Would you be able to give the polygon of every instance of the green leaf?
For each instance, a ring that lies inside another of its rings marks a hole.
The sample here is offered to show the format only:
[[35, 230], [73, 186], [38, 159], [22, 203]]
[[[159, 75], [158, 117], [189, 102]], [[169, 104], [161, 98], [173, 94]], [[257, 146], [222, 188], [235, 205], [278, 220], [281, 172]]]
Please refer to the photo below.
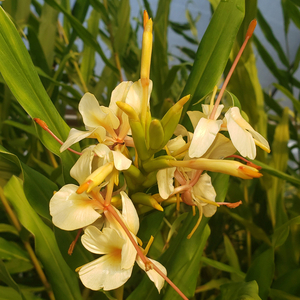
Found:
[[10, 274], [18, 274], [26, 272], [33, 269], [34, 267], [31, 261], [27, 261], [20, 259], [13, 259], [6, 262], [5, 265], [7, 269]]
[[32, 169], [25, 164], [20, 161], [15, 155], [10, 153], [4, 148], [0, 144], [0, 156], [3, 156], [7, 159], [12, 162], [19, 167], [20, 167], [23, 173], [24, 181], [24, 189], [26, 196], [29, 201], [31, 205], [40, 215], [49, 220], [52, 220], [49, 212], [49, 201], [52, 196], [54, 191], [57, 190], [57, 186], [50, 180], [43, 175]]
[[18, 245], [12, 242], [8, 241], [3, 238], [0, 237], [0, 258], [3, 259], [7, 260], [16, 259], [22, 260], [27, 262], [31, 261], [30, 260], [28, 253], [20, 248]]
[[274, 248], [281, 246], [286, 240], [289, 234], [290, 226], [294, 225], [295, 224], [300, 224], [300, 216], [298, 216], [288, 221], [279, 227], [276, 228], [273, 234], [272, 239], [272, 244]]
[[0, 233], [3, 232], [8, 232], [18, 236], [19, 234], [15, 227], [11, 225], [7, 224], [3, 224], [5, 223], [1, 224], [0, 225]]
[[270, 287], [273, 280], [274, 272], [275, 268], [274, 257], [274, 248], [269, 248], [254, 259], [247, 273], [245, 281], [250, 281], [255, 280], [259, 287], [259, 295], [262, 300], [267, 300], [269, 293]]
[[[208, 219], [204, 217], [198, 228], [191, 239], [187, 239], [188, 234], [190, 233], [195, 225], [198, 216], [193, 217], [190, 211], [179, 231], [175, 238], [171, 239], [170, 246], [164, 253], [159, 261], [165, 266], [168, 271], [168, 276], [180, 289], [188, 298], [192, 297], [194, 294], [197, 282], [197, 278], [200, 270], [200, 261], [206, 241], [210, 233], [210, 229], [206, 224]], [[147, 300], [158, 299], [183, 299], [169, 286], [166, 287], [165, 293], [158, 294], [157, 289], [145, 274], [142, 281], [139, 285], [126, 300], [141, 299]]]
[[[191, 105], [196, 102], [211, 91], [218, 82], [224, 70], [237, 33], [244, 16], [244, 6], [245, 4], [243, 0], [230, 0], [226, 1], [221, 1], [217, 8], [207, 29], [199, 45], [194, 64], [186, 85], [180, 97], [190, 94], [192, 95], [191, 99], [184, 107], [183, 115], [184, 117], [187, 110], [192, 108]], [[196, 109], [194, 106], [192, 110]]]
[[155, 19], [153, 23], [153, 33], [154, 37], [152, 55], [151, 67], [151, 71], [150, 76], [153, 82], [153, 89], [152, 94], [153, 100], [153, 104], [156, 105], [164, 100], [165, 94], [163, 89], [163, 85], [167, 78], [169, 70], [168, 63], [168, 53], [167, 34], [169, 13], [171, 0], [167, 0], [165, 1], [159, 1]]
[[231, 283], [225, 284], [221, 286], [221, 294], [219, 298], [218, 296], [218, 300], [229, 300], [238, 299], [243, 300], [241, 299], [250, 300], [261, 300], [261, 299], [258, 294], [258, 286], [256, 282], [254, 281], [250, 281], [252, 282], [245, 282]]
[[[25, 300], [25, 299], [21, 292], [19, 287], [16, 283], [12, 278], [6, 268], [5, 265], [1, 259], [0, 260], [0, 280], [2, 281], [10, 287], [14, 289], [19, 296], [20, 296], [19, 299]], [[15, 297], [14, 300], [16, 299]]]
[[256, 160], [253, 160], [253, 163], [258, 165], [258, 166], [262, 167], [262, 170], [268, 173], [279, 178], [290, 182], [297, 185], [300, 185], [300, 179], [297, 178], [289, 175], [272, 167], [268, 165], [263, 163]]
[[43, 265], [54, 292], [56, 299], [60, 300], [75, 299], [81, 299], [81, 297], [75, 272], [71, 271], [62, 257], [58, 247], [53, 233], [47, 225], [45, 225], [29, 204], [24, 194], [22, 185], [20, 181], [17, 177], [13, 176], [5, 187], [4, 190], [5, 195], [13, 206], [22, 225], [35, 236], [35, 249], [37, 257], [39, 258]]
[[[47, 94], [40, 81], [34, 66], [31, 60], [27, 50], [14, 26], [6, 14], [1, 7], [0, 10], [0, 45], [1, 43], [0, 54], [1, 58], [0, 63], [0, 71], [4, 79], [15, 97], [18, 101], [32, 118], [41, 118], [57, 136], [62, 140], [66, 139], [69, 132], [69, 128], [57, 111]], [[65, 171], [64, 175], [70, 182], [72, 180], [68, 172], [75, 162], [75, 155], [67, 151], [61, 154], [59, 151], [60, 145], [52, 138], [44, 130], [37, 126], [39, 136], [47, 148], [54, 153], [61, 156], [64, 163]]]
[[[285, 107], [282, 118], [277, 126], [276, 126], [273, 143], [272, 144], [272, 159], [270, 163], [270, 166], [282, 172], [285, 172], [287, 167], [289, 157], [288, 152], [289, 130], [289, 108]], [[278, 177], [272, 177], [272, 184], [267, 191], [269, 207], [273, 226], [281, 224], [286, 221], [287, 217], [285, 213], [284, 194], [284, 188], [285, 182]]]
[[[93, 70], [95, 66], [95, 50], [91, 47], [85, 44], [84, 47], [82, 54], [82, 61], [80, 66], [80, 70], [84, 81], [87, 85], [88, 84], [90, 79], [93, 74]], [[97, 36], [99, 28], [100, 14], [95, 10], [93, 10], [88, 21], [88, 27], [89, 33], [90, 31], [92, 35]]]
[[257, 19], [260, 26], [266, 38], [276, 51], [282, 63], [287, 67], [289, 67], [289, 63], [285, 54], [279, 42], [273, 32], [272, 29], [267, 22], [262, 14], [258, 8], [257, 13]]
[[56, 36], [57, 32], [57, 22], [58, 12], [52, 8], [52, 7], [45, 3], [42, 9], [42, 13], [40, 17], [40, 23], [38, 33], [38, 39], [42, 48], [44, 56], [46, 60], [49, 70], [53, 69], [52, 68], [55, 54], [54, 48], [55, 49]]
[[291, 92], [281, 85], [277, 84], [273, 84], [274, 86], [289, 98], [292, 102], [295, 108], [298, 112], [299, 114], [300, 112], [300, 101], [295, 98]]
[[281, 85], [285, 86], [283, 87], [288, 87], [289, 85], [289, 81], [286, 72], [284, 72], [278, 69], [276, 64], [272, 57], [271, 56], [262, 44], [254, 34], [253, 36], [253, 40], [258, 51], [263, 61], [273, 75], [277, 78]]
[[115, 50], [119, 55], [123, 53], [126, 49], [130, 32], [130, 7], [129, 0], [121, 0], [119, 3], [117, 15], [117, 22], [116, 26], [117, 26], [114, 38], [114, 44]]
[[241, 224], [247, 229], [248, 229], [254, 238], [264, 241], [267, 245], [271, 245], [270, 239], [269, 239], [267, 235], [263, 229], [259, 227], [251, 221], [249, 221], [243, 218], [237, 214], [230, 211], [229, 209], [223, 208], [227, 213]]
[[217, 261], [206, 257], [202, 257], [201, 260], [203, 263], [212, 267], [219, 270], [231, 273], [236, 274], [240, 277], [243, 278], [245, 278], [246, 274], [239, 270], [233, 267]]
[[17, 291], [12, 288], [8, 287], [0, 286], [0, 291], [1, 299], [4, 300], [21, 300], [22, 298], [22, 297]]
[[281, 290], [275, 289], [271, 289], [269, 294], [272, 299], [277, 300], [300, 300], [300, 297], [295, 296], [285, 292]]
[[[240, 271], [240, 266], [239, 262], [238, 257], [234, 248], [230, 240], [227, 235], [224, 235], [224, 243], [226, 255], [228, 259], [230, 265], [235, 269], [239, 271]], [[231, 279], [234, 281], [241, 281], [241, 277], [243, 280], [244, 276], [237, 276], [236, 272], [231, 274]]]
[[64, 15], [69, 21], [72, 25], [74, 30], [77, 32], [78, 36], [82, 39], [84, 43], [94, 48], [98, 53], [102, 59], [105, 64], [118, 74], [118, 69], [112, 65], [108, 59], [106, 57], [102, 49], [94, 36], [84, 27], [82, 25], [79, 21], [54, 0], [45, 0], [45, 2], [55, 9], [64, 14]]

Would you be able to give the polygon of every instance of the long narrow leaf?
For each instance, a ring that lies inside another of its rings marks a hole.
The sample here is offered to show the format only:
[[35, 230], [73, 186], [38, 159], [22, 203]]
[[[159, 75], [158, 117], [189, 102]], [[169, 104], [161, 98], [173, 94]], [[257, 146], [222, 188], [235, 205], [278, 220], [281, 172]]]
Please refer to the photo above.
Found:
[[245, 4], [243, 0], [230, 0], [226, 1], [221, 1], [217, 8], [207, 29], [200, 43], [192, 70], [181, 96], [184, 96], [188, 94], [192, 95], [191, 99], [184, 107], [183, 115], [191, 106], [205, 95], [209, 93], [218, 82], [224, 70], [234, 41], [239, 28], [244, 16], [244, 10]]
[[43, 264], [47, 276], [52, 286], [55, 296], [57, 300], [68, 300], [81, 299], [81, 297], [75, 273], [71, 271], [62, 257], [58, 247], [53, 233], [47, 225], [45, 225], [29, 204], [24, 194], [22, 185], [20, 181], [17, 177], [12, 177], [4, 189], [5, 195], [14, 207], [18, 217], [23, 226], [33, 234], [35, 238], [35, 249], [37, 256]]

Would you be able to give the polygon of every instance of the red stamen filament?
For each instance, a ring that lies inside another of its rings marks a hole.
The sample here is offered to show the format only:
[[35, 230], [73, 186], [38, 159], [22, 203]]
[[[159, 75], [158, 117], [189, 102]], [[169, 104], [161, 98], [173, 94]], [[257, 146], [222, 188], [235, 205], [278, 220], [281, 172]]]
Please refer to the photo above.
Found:
[[262, 167], [257, 165], [250, 161], [246, 159], [245, 158], [238, 155], [229, 155], [231, 156], [226, 156], [228, 157], [237, 158], [244, 161], [245, 163], [246, 161], [247, 166], [250, 166], [257, 169], [257, 170], [261, 170], [262, 168]]
[[214, 107], [210, 116], [210, 120], [211, 118], [213, 120], [218, 107], [222, 97], [230, 79], [235, 68], [247, 44], [253, 33], [257, 22], [256, 20], [252, 20], [248, 28], [245, 39], [234, 61], [226, 78], [221, 89], [216, 101]]
[[151, 262], [145, 255], [132, 236], [132, 235], [129, 230], [115, 210], [111, 205], [107, 205], [109, 206], [106, 206], [107, 211], [111, 213], [111, 214], [121, 226], [132, 243], [136, 250], [138, 255], [141, 259], [145, 265], [145, 271], [149, 270], [154, 269], [158, 274], [164, 278], [164, 280], [168, 282], [172, 287], [183, 299], [188, 300], [188, 299], [172, 281], [157, 267], [153, 264]]
[[78, 240], [82, 231], [82, 227], [81, 229], [79, 229], [76, 236], [74, 240], [70, 245], [68, 250], [68, 254], [71, 255], [72, 255], [73, 251]]
[[[62, 145], [63, 143], [48, 127], [46, 123], [38, 118], [36, 118], [32, 119], [46, 131], [58, 142]], [[70, 148], [68, 148], [66, 149], [78, 155], [82, 155], [83, 154]]]

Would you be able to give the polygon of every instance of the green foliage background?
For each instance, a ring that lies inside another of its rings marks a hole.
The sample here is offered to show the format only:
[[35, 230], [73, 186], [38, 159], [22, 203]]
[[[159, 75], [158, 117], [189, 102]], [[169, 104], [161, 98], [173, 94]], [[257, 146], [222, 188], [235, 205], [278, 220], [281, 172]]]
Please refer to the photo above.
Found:
[[[179, 217], [174, 206], [166, 207], [164, 212], [140, 212], [141, 230], [138, 235], [146, 244], [151, 234], [156, 236], [149, 255], [163, 263], [168, 271], [168, 275], [190, 299], [276, 299], [300, 300], [299, 229], [300, 218], [299, 169], [299, 116], [300, 110], [299, 93], [300, 83], [294, 76], [300, 62], [300, 47], [294, 61], [290, 60], [254, 0], [210, 0], [213, 15], [196, 53], [188, 45], [199, 43], [195, 37], [195, 22], [187, 11], [187, 22], [183, 24], [169, 21], [170, 0], [159, 2], [156, 12], [152, 12], [150, 1], [144, 0], [143, 4], [154, 21], [154, 39], [151, 72], [154, 88], [151, 99], [152, 115], [160, 119], [171, 105], [184, 95], [191, 94], [191, 99], [183, 111], [200, 109], [197, 102], [208, 94], [228, 70], [243, 41], [250, 21], [255, 17], [267, 40], [276, 52], [277, 57], [272, 57], [255, 34], [246, 48], [227, 89], [236, 96], [254, 128], [269, 140], [272, 154], [258, 153], [256, 164], [262, 167], [263, 178], [244, 181], [221, 174], [212, 174], [213, 184], [217, 192], [217, 201], [243, 201], [243, 205], [233, 210], [220, 208], [213, 218], [204, 220], [191, 239], [186, 238], [198, 219], [184, 206]], [[142, 25], [141, 17], [132, 27], [129, 0], [77, 0], [72, 8], [69, 0], [45, 0], [43, 5], [36, 0], [5, 0], [0, 10], [0, 213], [0, 299], [166, 299], [179, 299], [178, 295], [167, 284], [159, 296], [152, 282], [137, 269], [123, 289], [107, 293], [89, 291], [82, 286], [74, 269], [94, 259], [78, 242], [71, 257], [66, 252], [77, 233], [62, 231], [52, 226], [48, 204], [53, 192], [66, 183], [74, 182], [68, 172], [78, 157], [70, 152], [60, 153], [58, 143], [31, 120], [41, 118], [60, 139], [65, 140], [71, 127], [82, 127], [77, 108], [82, 95], [88, 91], [94, 94], [102, 105], [108, 104], [111, 93], [122, 77], [134, 81], [139, 78], [140, 58], [138, 31]], [[188, 59], [179, 58], [179, 63], [170, 68], [167, 32], [169, 27], [184, 38], [188, 44], [181, 49]], [[286, 39], [289, 32], [289, 26], [292, 22], [300, 29], [300, 0], [281, 0]], [[258, 79], [253, 46], [277, 80], [271, 92], [263, 90]], [[282, 107], [273, 96], [280, 90], [290, 101], [292, 109]], [[95, 69], [96, 55], [100, 56], [105, 65], [101, 73]], [[76, 40], [82, 40], [83, 50], [79, 51]], [[86, 141], [74, 148], [78, 150], [87, 146]], [[190, 127], [188, 119], [184, 117], [182, 123]], [[278, 57], [284, 68], [278, 68]], [[101, 45], [109, 49], [105, 54]]]

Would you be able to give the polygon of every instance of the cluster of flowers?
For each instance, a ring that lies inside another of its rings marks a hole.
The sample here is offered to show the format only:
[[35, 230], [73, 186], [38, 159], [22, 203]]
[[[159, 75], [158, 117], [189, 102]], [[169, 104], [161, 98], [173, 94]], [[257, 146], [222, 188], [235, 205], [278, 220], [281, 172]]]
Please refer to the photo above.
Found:
[[[54, 194], [50, 202], [50, 210], [54, 225], [64, 230], [83, 229], [84, 233], [81, 238], [82, 243], [86, 249], [93, 253], [103, 256], [79, 268], [79, 277], [85, 286], [94, 290], [111, 290], [121, 286], [130, 278], [135, 261], [144, 270], [160, 292], [165, 280], [172, 284], [166, 276], [166, 269], [159, 263], [146, 257], [150, 244], [144, 249], [139, 246], [140, 242], [137, 236], [139, 225], [138, 214], [130, 197], [140, 203], [162, 210], [161, 203], [172, 197], [189, 205], [199, 207], [199, 223], [203, 214], [208, 217], [213, 215], [219, 205], [236, 206], [241, 203], [215, 203], [216, 193], [209, 176], [205, 171], [220, 172], [247, 179], [261, 176], [258, 167], [251, 163], [245, 164], [224, 158], [232, 156], [237, 150], [242, 156], [253, 159], [256, 154], [255, 144], [270, 152], [268, 142], [248, 124], [242, 116], [238, 107], [230, 107], [221, 120], [224, 105], [219, 104], [222, 96], [221, 91], [215, 103], [216, 87], [213, 91], [210, 104], [202, 106], [204, 112], [187, 112], [194, 127], [194, 133], [189, 132], [182, 125], [178, 125], [184, 104], [188, 101], [189, 96], [182, 98], [166, 113], [162, 120], [152, 120], [149, 107], [149, 101], [153, 83], [149, 78], [152, 41], [152, 22], [146, 14], [144, 18], [144, 28], [141, 73], [141, 79], [134, 83], [129, 81], [120, 83], [112, 93], [109, 107], [100, 106], [95, 97], [88, 93], [84, 95], [79, 104], [79, 110], [82, 116], [86, 131], [71, 129], [68, 139], [62, 144], [61, 151], [65, 150], [75, 143], [85, 138], [93, 138], [98, 140], [98, 144], [90, 146], [81, 153], [79, 159], [71, 170], [71, 175], [80, 185], [67, 184]], [[147, 195], [142, 192], [155, 184], [158, 184], [159, 195]], [[112, 198], [119, 198], [122, 202], [122, 213], [112, 203]], [[154, 154], [164, 148], [166, 155], [154, 158]], [[127, 182], [119, 188], [120, 171]], [[135, 151], [134, 160], [130, 157], [128, 147], [133, 147]], [[230, 139], [218, 131], [228, 131]]]

